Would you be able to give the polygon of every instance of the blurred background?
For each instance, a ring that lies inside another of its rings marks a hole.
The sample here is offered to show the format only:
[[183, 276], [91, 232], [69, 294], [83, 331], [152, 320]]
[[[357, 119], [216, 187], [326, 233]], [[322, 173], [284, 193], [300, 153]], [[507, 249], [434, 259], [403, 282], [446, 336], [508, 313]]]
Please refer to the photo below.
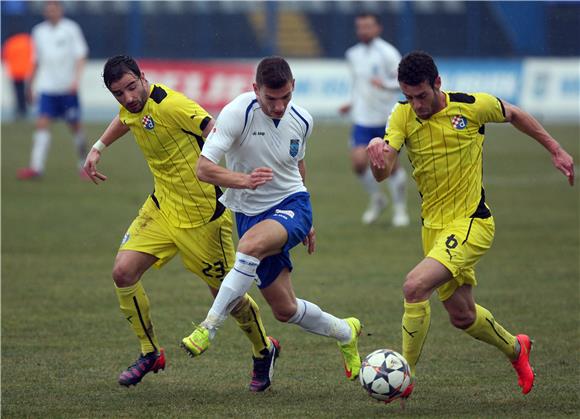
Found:
[[[343, 60], [345, 50], [357, 42], [353, 27], [354, 17], [363, 10], [380, 15], [383, 26], [383, 37], [404, 53], [418, 48], [429, 52], [438, 60], [444, 87], [449, 90], [488, 91], [517, 104], [521, 104], [541, 118], [578, 121], [580, 94], [580, 1], [517, 2], [437, 1], [170, 1], [64, 1], [65, 14], [82, 26], [90, 50], [89, 61], [81, 92], [86, 118], [99, 120], [111, 117], [116, 111], [115, 104], [104, 87], [100, 76], [105, 57], [123, 53], [138, 58], [150, 80], [163, 82], [181, 90], [215, 112], [240, 92], [248, 89], [257, 58], [276, 53], [291, 58], [297, 82], [296, 98], [317, 117], [338, 118], [336, 108], [349, 99], [350, 78]], [[2, 42], [15, 33], [26, 32], [42, 20], [43, 1], [2, 0]], [[13, 105], [11, 88], [2, 88], [3, 119], [11, 118]], [[3, 87], [9, 85], [3, 69]]]

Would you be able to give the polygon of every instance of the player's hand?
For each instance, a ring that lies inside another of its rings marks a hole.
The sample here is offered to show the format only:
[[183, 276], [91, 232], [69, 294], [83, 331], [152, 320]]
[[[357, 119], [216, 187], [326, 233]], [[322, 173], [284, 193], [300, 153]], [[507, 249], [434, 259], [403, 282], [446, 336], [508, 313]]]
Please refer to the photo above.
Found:
[[101, 153], [97, 150], [92, 147], [86, 158], [83, 168], [93, 182], [93, 183], [97, 184], [101, 181], [107, 180], [107, 177], [101, 173], [97, 171], [97, 165], [100, 159]]
[[258, 167], [251, 172], [248, 176], [247, 181], [247, 188], [254, 190], [258, 187], [263, 185], [273, 179], [273, 172], [271, 168], [265, 167]]
[[367, 153], [369, 157], [370, 163], [374, 166], [380, 169], [385, 169], [386, 163], [384, 153], [389, 151], [388, 145], [381, 137], [376, 137], [371, 140], [366, 148]]
[[382, 80], [378, 77], [372, 77], [370, 81], [373, 86], [380, 89], [384, 89], [385, 87]]
[[573, 159], [563, 148], [559, 147], [556, 152], [552, 156], [552, 161], [555, 167], [563, 173], [568, 179], [569, 184], [573, 187], [575, 174], [574, 171], [574, 164]]
[[71, 85], [69, 93], [72, 95], [76, 95], [78, 92], [79, 88], [79, 84], [80, 84], [78, 79], [75, 79]]
[[314, 227], [311, 227], [311, 228], [308, 234], [304, 240], [303, 239], [303, 243], [307, 248], [308, 254], [312, 254], [315, 250], [316, 239], [316, 235]]
[[351, 108], [351, 104], [345, 104], [340, 107], [339, 110], [338, 110], [341, 115], [344, 115], [350, 112]]

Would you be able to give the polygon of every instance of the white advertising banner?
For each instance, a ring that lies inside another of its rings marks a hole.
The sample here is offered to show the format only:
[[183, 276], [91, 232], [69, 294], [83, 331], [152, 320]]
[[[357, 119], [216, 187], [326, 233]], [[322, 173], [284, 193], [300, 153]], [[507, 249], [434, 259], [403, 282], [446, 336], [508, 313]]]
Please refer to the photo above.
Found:
[[[445, 89], [470, 92], [483, 91], [491, 93], [523, 108], [547, 122], [563, 122], [580, 123], [580, 58], [567, 59], [483, 60], [451, 59], [437, 59]], [[229, 101], [242, 91], [250, 89], [257, 60], [198, 61], [140, 60], [141, 67], [150, 80], [168, 85], [187, 94], [215, 115]], [[339, 118], [338, 108], [350, 100], [351, 79], [344, 60], [298, 60], [289, 60], [296, 80], [295, 101], [306, 108], [317, 118]], [[118, 105], [103, 84], [102, 77], [103, 60], [91, 60], [86, 67], [81, 84], [80, 95], [84, 118], [88, 120], [107, 120], [117, 113]], [[10, 119], [14, 102], [11, 84], [2, 66], [2, 120]]]
[[293, 98], [299, 104], [307, 109], [314, 117], [335, 118], [340, 116], [338, 110], [340, 106], [350, 101], [351, 78], [348, 68], [344, 61], [340, 60], [326, 60], [322, 61], [302, 60], [289, 60], [295, 79], [295, 90]]
[[524, 61], [524, 81], [520, 99], [520, 105], [524, 109], [546, 121], [557, 121], [566, 120], [580, 122], [580, 59], [529, 59]]

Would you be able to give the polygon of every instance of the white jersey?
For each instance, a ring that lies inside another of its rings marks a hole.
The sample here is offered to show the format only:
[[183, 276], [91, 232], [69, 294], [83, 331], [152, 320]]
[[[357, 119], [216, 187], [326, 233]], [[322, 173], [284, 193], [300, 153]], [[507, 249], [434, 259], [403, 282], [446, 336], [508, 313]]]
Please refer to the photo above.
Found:
[[227, 169], [236, 172], [249, 173], [259, 167], [270, 167], [273, 171], [273, 179], [255, 190], [229, 188], [220, 199], [225, 206], [236, 212], [240, 212], [246, 215], [256, 215], [273, 207], [291, 194], [306, 191], [297, 163], [305, 157], [306, 141], [312, 133], [313, 120], [310, 114], [302, 107], [290, 102], [283, 117], [279, 120], [271, 118], [263, 112], [254, 92], [249, 92], [240, 95], [227, 105], [221, 112], [212, 131], [204, 144], [201, 155], [218, 164], [225, 154]]
[[61, 18], [55, 26], [46, 20], [33, 28], [32, 35], [35, 47], [38, 67], [35, 82], [37, 92], [51, 94], [67, 94], [70, 90], [75, 79], [76, 64], [78, 60], [86, 57], [88, 52], [86, 41], [78, 24], [67, 18]]
[[[352, 74], [352, 85], [351, 116], [354, 124], [370, 127], [384, 126], [392, 109], [399, 97], [397, 77], [398, 65], [402, 57], [397, 49], [382, 39], [377, 37], [368, 44], [359, 43], [348, 49], [345, 54], [348, 63]], [[384, 85], [390, 89], [383, 89], [375, 86], [371, 83], [371, 79], [379, 77]]]

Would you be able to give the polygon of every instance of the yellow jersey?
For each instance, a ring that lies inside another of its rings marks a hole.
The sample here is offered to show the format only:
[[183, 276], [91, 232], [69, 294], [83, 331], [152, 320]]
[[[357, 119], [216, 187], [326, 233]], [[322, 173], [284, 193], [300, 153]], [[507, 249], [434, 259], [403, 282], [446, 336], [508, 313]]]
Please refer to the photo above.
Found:
[[196, 176], [195, 167], [204, 143], [202, 132], [212, 118], [199, 104], [179, 93], [161, 84], [151, 84], [149, 97], [142, 111], [138, 113], [132, 113], [121, 107], [119, 117], [122, 123], [129, 127], [142, 151], [154, 178], [154, 191], [151, 196], [156, 205], [167, 218], [172, 225], [182, 228], [189, 228], [201, 226], [217, 218], [224, 212], [225, 208], [218, 200], [222, 193], [219, 187], [200, 181]]
[[408, 156], [413, 168], [413, 175], [422, 198], [422, 212], [423, 223], [426, 227], [438, 229], [443, 228], [455, 219], [473, 217], [485, 218], [491, 215], [486, 203], [482, 180], [482, 151], [486, 122], [505, 122], [505, 110], [501, 101], [497, 98], [485, 93], [463, 93], [443, 92], [446, 99], [446, 106], [427, 120], [422, 120], [417, 116], [408, 102], [399, 102], [393, 109], [389, 118], [384, 139], [392, 147], [398, 151], [405, 144]]

